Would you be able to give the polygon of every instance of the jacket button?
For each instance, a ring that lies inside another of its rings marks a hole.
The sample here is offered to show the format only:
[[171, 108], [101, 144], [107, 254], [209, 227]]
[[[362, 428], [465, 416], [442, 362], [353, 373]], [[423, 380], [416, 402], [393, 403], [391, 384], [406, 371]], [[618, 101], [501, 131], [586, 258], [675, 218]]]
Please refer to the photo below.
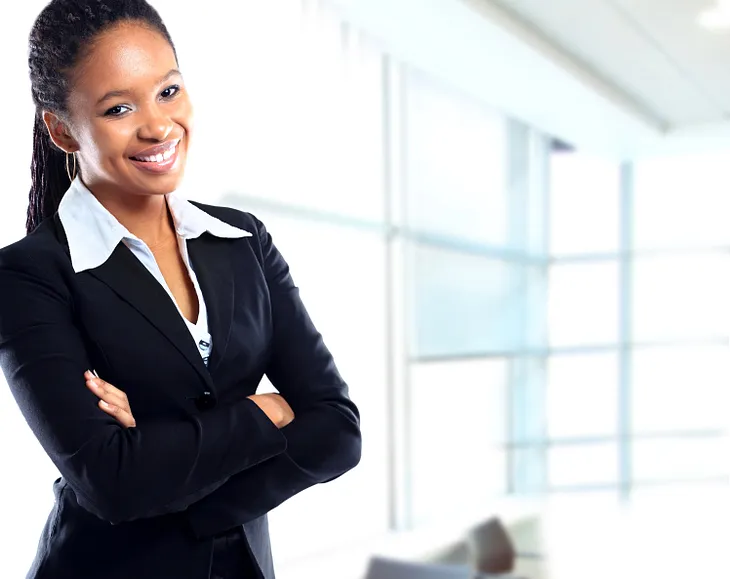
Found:
[[195, 403], [196, 407], [200, 410], [205, 410], [213, 408], [215, 406], [216, 402], [211, 392], [207, 391], [195, 399]]

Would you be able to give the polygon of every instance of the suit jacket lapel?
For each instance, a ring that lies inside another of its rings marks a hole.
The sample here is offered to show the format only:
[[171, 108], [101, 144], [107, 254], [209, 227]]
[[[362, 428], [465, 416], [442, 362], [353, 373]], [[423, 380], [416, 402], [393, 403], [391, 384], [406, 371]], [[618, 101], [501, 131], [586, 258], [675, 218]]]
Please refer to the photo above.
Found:
[[[188, 252], [205, 300], [208, 317], [209, 331], [214, 342], [207, 368], [179, 312], [165, 290], [124, 244], [120, 243], [107, 261], [99, 267], [87, 272], [98, 278], [138, 311], [165, 336], [188, 361], [203, 379], [209, 391], [215, 391], [211, 373], [224, 357], [231, 328], [235, 295], [233, 269], [231, 261], [231, 240], [217, 238], [205, 232], [201, 237], [187, 241]], [[60, 220], [56, 213], [54, 220], [59, 240], [68, 253], [68, 243]]]
[[231, 254], [232, 240], [218, 238], [206, 232], [198, 238], [189, 240], [187, 244], [189, 256], [203, 295], [208, 315], [209, 331], [212, 337], [213, 348], [208, 363], [208, 370], [211, 374], [224, 357], [230, 335], [234, 305], [235, 288]]
[[109, 286], [117, 295], [136, 309], [169, 340], [174, 347], [183, 355], [205, 382], [208, 390], [213, 390], [212, 380], [198, 349], [182, 317], [168, 294], [155, 278], [139, 261], [124, 244], [120, 243], [107, 261], [100, 266], [88, 272]]

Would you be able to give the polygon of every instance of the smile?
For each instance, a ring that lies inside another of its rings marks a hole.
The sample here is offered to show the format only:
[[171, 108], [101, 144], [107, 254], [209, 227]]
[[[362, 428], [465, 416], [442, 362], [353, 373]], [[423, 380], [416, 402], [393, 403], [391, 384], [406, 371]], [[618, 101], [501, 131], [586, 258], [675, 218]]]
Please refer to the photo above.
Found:
[[168, 171], [173, 168], [178, 157], [178, 146], [180, 139], [175, 140], [147, 150], [155, 154], [139, 155], [130, 158], [134, 165], [143, 170], [155, 173], [163, 173]]

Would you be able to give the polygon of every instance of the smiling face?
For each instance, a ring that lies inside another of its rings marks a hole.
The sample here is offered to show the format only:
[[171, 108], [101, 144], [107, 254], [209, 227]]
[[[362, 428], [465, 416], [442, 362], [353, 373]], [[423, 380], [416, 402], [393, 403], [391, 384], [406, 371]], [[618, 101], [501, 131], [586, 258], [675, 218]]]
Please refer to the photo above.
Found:
[[89, 52], [71, 73], [67, 124], [52, 115], [46, 114], [46, 123], [55, 142], [66, 151], [76, 151], [84, 183], [98, 195], [163, 195], [175, 190], [183, 177], [192, 125], [192, 108], [171, 46], [160, 33], [138, 23], [124, 22], [104, 32], [94, 40]]

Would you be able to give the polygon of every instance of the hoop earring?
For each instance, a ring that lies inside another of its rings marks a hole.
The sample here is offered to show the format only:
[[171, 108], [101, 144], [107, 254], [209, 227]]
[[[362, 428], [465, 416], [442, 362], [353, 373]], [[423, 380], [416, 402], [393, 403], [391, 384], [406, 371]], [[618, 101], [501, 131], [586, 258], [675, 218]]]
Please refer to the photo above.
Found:
[[[66, 157], [65, 162], [67, 175], [70, 182], [73, 182], [77, 174], [77, 163], [75, 153], [66, 153]], [[73, 177], [71, 173], [69, 166], [69, 156], [73, 156]]]

